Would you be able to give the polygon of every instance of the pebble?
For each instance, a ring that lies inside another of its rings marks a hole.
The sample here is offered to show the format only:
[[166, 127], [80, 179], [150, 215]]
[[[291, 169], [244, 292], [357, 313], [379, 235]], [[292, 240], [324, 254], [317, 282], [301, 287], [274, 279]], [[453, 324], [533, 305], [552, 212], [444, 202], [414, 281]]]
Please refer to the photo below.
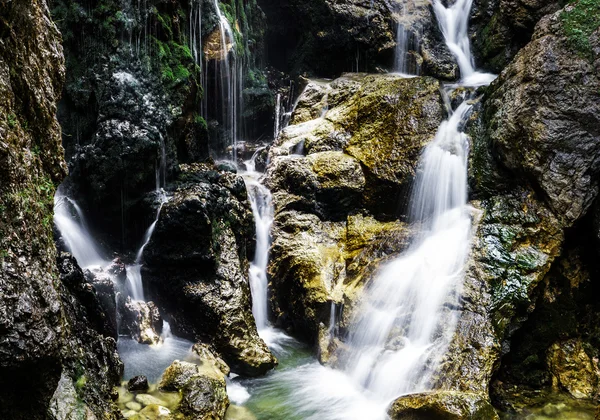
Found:
[[161, 400], [151, 395], [147, 394], [138, 394], [134, 399], [143, 405], [146, 406], [154, 404], [155, 405], [165, 405], [165, 403]]
[[140, 403], [133, 401], [126, 403], [125, 405], [128, 409], [136, 411], [140, 411], [142, 409], [142, 405]]

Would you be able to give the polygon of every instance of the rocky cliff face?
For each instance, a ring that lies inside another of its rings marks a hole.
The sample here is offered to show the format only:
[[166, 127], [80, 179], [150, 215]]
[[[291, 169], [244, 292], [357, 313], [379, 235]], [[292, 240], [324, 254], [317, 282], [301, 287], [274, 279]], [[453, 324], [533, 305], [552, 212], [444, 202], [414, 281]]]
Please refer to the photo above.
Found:
[[360, 296], [359, 292], [381, 262], [407, 244], [410, 233], [400, 217], [405, 209], [398, 209], [398, 200], [407, 195], [421, 149], [434, 135], [443, 117], [443, 106], [438, 82], [430, 78], [405, 78], [388, 75], [347, 74], [329, 83], [311, 82], [305, 90], [292, 117], [292, 124], [285, 129], [269, 152], [270, 158], [265, 183], [272, 189], [275, 213], [269, 274], [272, 281], [272, 302], [279, 324], [293, 327], [295, 332], [310, 340], [316, 340], [328, 325], [333, 303], [338, 310], [345, 304], [342, 327], [351, 315], [352, 303]]
[[[591, 396], [593, 386], [582, 391], [577, 379], [593, 384], [596, 380], [587, 381], [592, 370], [589, 357], [594, 357], [595, 334], [588, 326], [588, 315], [560, 316], [579, 306], [588, 308], [592, 320], [595, 312], [580, 293], [595, 287], [579, 264], [581, 252], [573, 249], [575, 243], [594, 245], [591, 206], [597, 196], [598, 125], [597, 121], [598, 87], [598, 24], [587, 25], [587, 16], [598, 16], [597, 7], [585, 2], [576, 2], [557, 12], [546, 16], [538, 24], [531, 42], [521, 50], [486, 92], [481, 110], [474, 114], [470, 132], [473, 141], [470, 181], [478, 213], [471, 260], [465, 281], [465, 310], [458, 327], [462, 333], [448, 353], [448, 367], [453, 373], [441, 381], [442, 385], [486, 392], [493, 374], [500, 368], [495, 385], [497, 403], [506, 408], [505, 383], [515, 383], [541, 389], [551, 387]], [[585, 44], [569, 29], [574, 27], [587, 34]], [[595, 262], [584, 257], [586, 269], [595, 270]], [[454, 376], [458, 381], [446, 381]]]
[[48, 8], [45, 0], [26, 3], [9, 2], [0, 4], [0, 181], [0, 333], [3, 337], [0, 341], [0, 414], [3, 418], [20, 419], [71, 419], [75, 412], [99, 418], [114, 418], [109, 398], [112, 387], [119, 377], [121, 364], [115, 353], [115, 342], [106, 331], [93, 289], [87, 286], [80, 269], [67, 257], [61, 256], [58, 261], [53, 239], [52, 209], [54, 189], [66, 173], [59, 125], [56, 119], [56, 103], [60, 95], [65, 71], [59, 32], [50, 19]]

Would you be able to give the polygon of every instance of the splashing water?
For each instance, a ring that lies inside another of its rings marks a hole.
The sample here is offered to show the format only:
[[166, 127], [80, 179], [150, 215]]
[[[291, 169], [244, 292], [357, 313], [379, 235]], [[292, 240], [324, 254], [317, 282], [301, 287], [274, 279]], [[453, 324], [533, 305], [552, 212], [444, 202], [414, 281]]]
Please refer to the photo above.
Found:
[[[467, 167], [468, 143], [466, 135], [460, 132], [460, 124], [467, 116], [470, 106], [464, 103], [439, 128], [435, 138], [423, 151], [412, 196], [411, 220], [422, 229], [407, 251], [380, 269], [355, 311], [345, 349], [339, 353], [339, 370], [323, 366], [315, 362], [295, 368], [276, 372], [261, 385], [260, 394], [270, 399], [282, 389], [292, 390], [279, 409], [282, 413], [291, 410], [299, 419], [322, 420], [385, 419], [388, 405], [400, 395], [430, 389], [430, 378], [436, 372], [437, 362], [446, 350], [454, 331], [458, 314], [458, 298], [461, 288], [464, 267], [470, 244], [470, 209], [467, 204]], [[332, 318], [330, 328], [335, 325], [335, 313], [332, 307]]]
[[126, 266], [126, 273], [127, 283], [131, 296], [134, 300], [141, 301], [145, 301], [141, 271], [143, 253], [145, 248], [150, 241], [160, 215], [163, 206], [168, 200], [168, 198], [162, 189], [156, 191], [159, 199], [159, 206], [157, 210], [155, 219], [145, 233], [142, 244], [137, 252], [134, 264]]

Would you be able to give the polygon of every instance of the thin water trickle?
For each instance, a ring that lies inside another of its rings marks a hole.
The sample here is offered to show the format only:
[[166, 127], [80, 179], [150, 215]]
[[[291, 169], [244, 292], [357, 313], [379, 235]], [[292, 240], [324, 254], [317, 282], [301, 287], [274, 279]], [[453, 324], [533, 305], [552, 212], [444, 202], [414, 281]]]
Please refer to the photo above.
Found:
[[247, 171], [243, 174], [248, 191], [248, 195], [250, 200], [255, 221], [256, 231], [256, 246], [255, 255], [249, 270], [249, 276], [252, 299], [252, 310], [259, 333], [268, 327], [268, 292], [267, 267], [269, 255], [270, 239], [270, 230], [273, 222], [274, 212], [271, 194], [267, 187], [260, 183], [260, 177], [263, 175], [255, 170], [255, 160], [261, 150], [258, 150], [249, 161], [245, 162]]

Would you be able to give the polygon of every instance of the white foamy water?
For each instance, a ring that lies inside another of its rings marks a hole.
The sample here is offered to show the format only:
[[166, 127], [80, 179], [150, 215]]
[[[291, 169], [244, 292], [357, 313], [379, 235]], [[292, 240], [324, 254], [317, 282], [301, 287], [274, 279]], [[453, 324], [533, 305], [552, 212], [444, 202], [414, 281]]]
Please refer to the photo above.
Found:
[[433, 0], [433, 7], [441, 30], [445, 39], [446, 44], [450, 50], [456, 57], [461, 73], [461, 85], [468, 86], [477, 86], [486, 85], [492, 82], [496, 77], [496, 75], [476, 71], [473, 57], [472, 57], [468, 33], [468, 25], [472, 3], [473, 0], [458, 0], [449, 7], [445, 7], [441, 0]]
[[252, 310], [259, 333], [268, 327], [268, 290], [267, 267], [269, 255], [270, 241], [270, 230], [273, 222], [274, 212], [271, 193], [265, 186], [260, 183], [260, 177], [263, 175], [255, 170], [255, 160], [260, 150], [253, 155], [251, 160], [245, 162], [247, 170], [243, 175], [245, 180], [252, 209], [255, 221], [256, 235], [256, 246], [255, 255], [249, 270], [249, 277], [252, 299]]
[[60, 187], [56, 193], [54, 199], [54, 222], [61, 235], [63, 240], [69, 251], [76, 259], [80, 267], [85, 268], [96, 266], [103, 266], [107, 264], [106, 259], [102, 257], [93, 236], [90, 232], [86, 221], [82, 211], [78, 204], [73, 200], [64, 195]]
[[277, 395], [277, 389], [291, 390], [281, 408], [282, 412], [292, 409], [301, 419], [320, 420], [386, 419], [388, 406], [399, 395], [431, 389], [430, 378], [437, 370], [437, 363], [446, 350], [454, 332], [459, 310], [458, 298], [460, 294], [464, 268], [470, 245], [470, 209], [467, 203], [467, 169], [468, 143], [466, 135], [459, 130], [469, 111], [469, 105], [463, 103], [439, 128], [435, 138], [422, 153], [412, 195], [410, 216], [412, 223], [420, 228], [420, 232], [405, 252], [381, 268], [366, 290], [354, 313], [347, 342], [338, 355], [340, 361], [337, 369], [320, 365], [315, 362], [273, 373], [262, 386], [260, 393]]

